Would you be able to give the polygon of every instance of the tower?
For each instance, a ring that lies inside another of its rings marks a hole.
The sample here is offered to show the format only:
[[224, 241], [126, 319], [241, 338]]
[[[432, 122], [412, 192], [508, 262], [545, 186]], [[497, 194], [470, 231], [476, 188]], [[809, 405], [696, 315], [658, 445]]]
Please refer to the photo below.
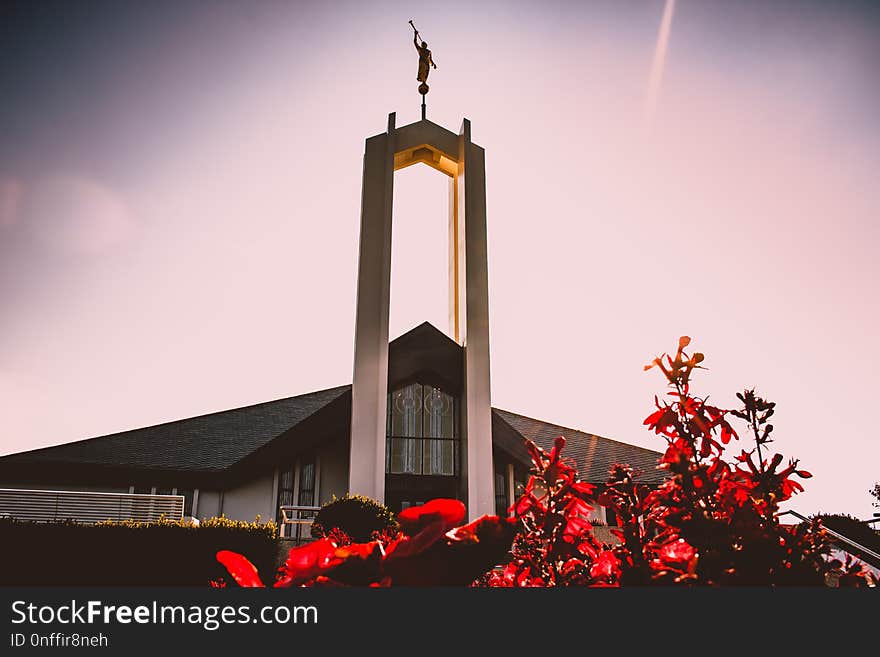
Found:
[[366, 139], [363, 172], [349, 471], [349, 492], [385, 501], [386, 431], [393, 187], [395, 171], [421, 162], [449, 177], [449, 310], [450, 332], [463, 349], [463, 382], [459, 417], [461, 437], [461, 474], [464, 484], [464, 498], [470, 519], [494, 511], [489, 354], [488, 289], [486, 223], [485, 150], [472, 142], [470, 120], [464, 119], [458, 135], [426, 119], [397, 128], [394, 113], [389, 114], [386, 132]]

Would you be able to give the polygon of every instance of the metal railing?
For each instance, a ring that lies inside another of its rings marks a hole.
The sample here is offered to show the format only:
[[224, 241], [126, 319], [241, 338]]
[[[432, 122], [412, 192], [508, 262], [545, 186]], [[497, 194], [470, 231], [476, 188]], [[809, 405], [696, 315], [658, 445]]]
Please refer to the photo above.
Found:
[[[826, 533], [834, 538], [838, 541], [852, 548], [857, 549], [879, 561], [880, 561], [880, 554], [827, 527], [823, 524]], [[809, 522], [811, 519], [794, 511], [788, 510], [777, 514], [778, 517], [788, 514], [793, 516], [803, 521]], [[848, 552], [849, 550], [844, 550]]]
[[43, 522], [55, 522], [68, 520], [90, 524], [110, 520], [121, 521], [156, 522], [162, 517], [171, 520], [179, 520], [183, 517], [184, 497], [180, 495], [158, 495], [42, 490], [16, 489], [0, 489], [0, 517], [11, 517], [16, 519]]
[[284, 539], [293, 540], [298, 544], [308, 542], [312, 540], [311, 533], [311, 526], [320, 507], [316, 506], [290, 505], [282, 505], [280, 508], [281, 515], [280, 528], [280, 537]]

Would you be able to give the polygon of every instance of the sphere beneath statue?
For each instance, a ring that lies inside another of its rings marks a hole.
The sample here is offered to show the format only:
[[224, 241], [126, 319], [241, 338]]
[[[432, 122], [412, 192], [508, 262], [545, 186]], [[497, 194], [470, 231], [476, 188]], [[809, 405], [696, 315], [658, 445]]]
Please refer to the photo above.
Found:
[[424, 96], [425, 95], [429, 92], [429, 87], [427, 83], [423, 82], [419, 85], [418, 89], [419, 93]]

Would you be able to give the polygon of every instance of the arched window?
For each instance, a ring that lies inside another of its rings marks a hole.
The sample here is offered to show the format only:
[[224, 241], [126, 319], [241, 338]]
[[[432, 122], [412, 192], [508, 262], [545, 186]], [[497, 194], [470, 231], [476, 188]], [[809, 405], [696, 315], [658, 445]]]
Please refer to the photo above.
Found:
[[398, 474], [437, 475], [453, 476], [458, 474], [458, 451], [457, 409], [454, 397], [433, 386], [417, 383], [413, 383], [389, 393], [387, 409], [386, 473]]

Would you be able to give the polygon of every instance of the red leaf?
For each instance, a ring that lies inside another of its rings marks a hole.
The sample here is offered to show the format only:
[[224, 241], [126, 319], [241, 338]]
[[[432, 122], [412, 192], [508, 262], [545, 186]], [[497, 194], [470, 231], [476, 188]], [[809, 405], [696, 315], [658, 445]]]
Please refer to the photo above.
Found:
[[256, 568], [249, 560], [242, 555], [231, 551], [224, 550], [218, 552], [216, 555], [217, 560], [226, 567], [229, 573], [241, 587], [264, 587]]
[[577, 550], [583, 554], [588, 556], [593, 559], [595, 559], [598, 553], [596, 547], [588, 541], [583, 541], [577, 546]]
[[571, 489], [572, 493], [579, 496], [583, 499], [591, 499], [595, 490], [595, 486], [585, 482], [578, 481], [571, 484]]

